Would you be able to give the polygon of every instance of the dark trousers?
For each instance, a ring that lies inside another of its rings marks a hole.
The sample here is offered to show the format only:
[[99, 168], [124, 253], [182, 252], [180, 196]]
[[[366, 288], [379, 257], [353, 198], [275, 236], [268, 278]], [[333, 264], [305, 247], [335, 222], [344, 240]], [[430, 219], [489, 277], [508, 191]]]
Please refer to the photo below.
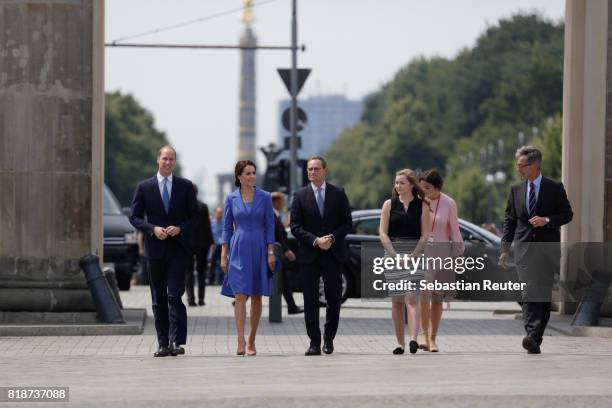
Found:
[[198, 300], [203, 301], [205, 296], [207, 264], [207, 256], [208, 248], [204, 249], [198, 249], [194, 255], [188, 257], [186, 275], [186, 291], [189, 303], [195, 301], [194, 290], [194, 264], [195, 264], [198, 286]]
[[149, 285], [149, 276], [147, 268], [147, 261], [145, 257], [141, 255], [139, 257], [139, 265], [140, 269], [139, 274], [139, 284], [144, 285]]
[[222, 280], [223, 280], [221, 271], [220, 266], [220, 262], [221, 250], [222, 246], [220, 244], [215, 246], [215, 248], [211, 256], [211, 262], [209, 284], [212, 285], [218, 285], [222, 284]]
[[522, 313], [526, 334], [532, 338], [538, 345], [542, 345], [543, 336], [551, 314], [551, 302], [522, 302]]
[[527, 284], [523, 290], [521, 303], [524, 326], [527, 335], [540, 345], [551, 314], [551, 306], [552, 290], [555, 272], [559, 269], [558, 265], [560, 256], [558, 243], [525, 243], [516, 247], [518, 251], [527, 248], [521, 258], [517, 260], [517, 272], [520, 282]]
[[186, 344], [187, 328], [187, 319], [186, 308], [181, 299], [185, 289], [185, 274], [187, 259], [187, 254], [181, 249], [176, 249], [161, 259], [148, 259], [148, 265], [149, 279], [152, 298], [152, 306], [159, 346], [165, 346], [174, 341], [179, 345]]
[[[293, 291], [290, 282], [289, 275], [289, 271], [287, 267], [283, 267], [282, 276], [282, 284], [283, 296], [287, 304], [289, 310], [293, 310], [297, 308], [295, 300], [293, 296]], [[286, 258], [283, 263], [289, 262]]]
[[342, 287], [341, 264], [336, 260], [331, 252], [325, 251], [321, 251], [314, 262], [301, 265], [303, 277], [304, 310], [305, 316], [305, 323], [311, 346], [319, 347], [321, 344], [321, 333], [319, 325], [319, 282], [321, 277], [323, 279], [325, 295], [327, 303], [326, 314], [326, 320], [324, 328], [324, 341], [329, 341], [334, 339], [338, 328], [340, 311]]

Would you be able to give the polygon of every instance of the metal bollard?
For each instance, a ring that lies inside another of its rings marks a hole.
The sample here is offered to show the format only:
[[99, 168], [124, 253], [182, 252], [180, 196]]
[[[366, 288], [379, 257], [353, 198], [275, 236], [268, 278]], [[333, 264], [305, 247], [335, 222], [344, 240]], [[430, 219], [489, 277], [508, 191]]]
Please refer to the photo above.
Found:
[[277, 260], [275, 270], [272, 279], [272, 292], [269, 298], [269, 322], [282, 323], [282, 289], [283, 257], [282, 248], [279, 243], [275, 243], [274, 248], [275, 256]]
[[93, 298], [99, 318], [103, 323], [125, 323], [119, 307], [113, 295], [110, 287], [100, 268], [99, 259], [96, 255], [86, 255], [80, 259], [79, 264], [85, 275], [87, 283]]
[[574, 315], [571, 325], [576, 326], [597, 326], [599, 321], [599, 316], [602, 303], [600, 302], [584, 301], [584, 300], [579, 303], [577, 310]]
[[123, 309], [123, 307], [119, 292], [116, 278], [114, 269], [110, 268], [104, 268], [103, 273], [107, 281], [115, 299], [120, 309]]

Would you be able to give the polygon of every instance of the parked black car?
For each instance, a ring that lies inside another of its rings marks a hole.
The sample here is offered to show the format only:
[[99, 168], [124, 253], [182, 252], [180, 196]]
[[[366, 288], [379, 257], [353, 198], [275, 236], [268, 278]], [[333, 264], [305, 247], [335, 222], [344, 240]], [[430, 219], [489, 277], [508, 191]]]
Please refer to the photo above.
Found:
[[[371, 210], [360, 210], [352, 212], [353, 227], [351, 234], [347, 235], [346, 240], [349, 250], [349, 260], [343, 265], [342, 274], [342, 303], [350, 297], [361, 298], [361, 242], [379, 242], [378, 232], [380, 221], [380, 208]], [[507, 276], [510, 280], [516, 273], [512, 264], [507, 270], [502, 270], [497, 261], [499, 257], [501, 242], [499, 237], [480, 227], [463, 219], [459, 219], [459, 226], [465, 245], [465, 257], [480, 257], [485, 256], [486, 261], [485, 274], [494, 271], [495, 276]], [[302, 281], [298, 263], [294, 262], [289, 264], [288, 271], [293, 291], [302, 291]], [[289, 240], [288, 244], [295, 252], [297, 248], [297, 241], [288, 229]], [[484, 277], [472, 272], [469, 276], [463, 276], [468, 281], [478, 281]], [[322, 279], [320, 285], [320, 303], [325, 304]]]
[[109, 188], [105, 184], [104, 189], [104, 238], [103, 263], [113, 263], [118, 286], [119, 290], [129, 290], [132, 275], [137, 269], [139, 257], [136, 231], [130, 223], [126, 214], [122, 213], [119, 203]]

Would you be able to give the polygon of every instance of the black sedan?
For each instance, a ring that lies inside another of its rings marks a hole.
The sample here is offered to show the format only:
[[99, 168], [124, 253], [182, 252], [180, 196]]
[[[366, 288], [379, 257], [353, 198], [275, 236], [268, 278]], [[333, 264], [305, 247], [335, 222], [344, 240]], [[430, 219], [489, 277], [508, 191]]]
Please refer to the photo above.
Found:
[[136, 271], [139, 258], [136, 231], [130, 223], [126, 215], [121, 210], [118, 201], [108, 187], [104, 185], [104, 238], [103, 263], [113, 263], [118, 287], [121, 290], [129, 290], [132, 274]]
[[[362, 242], [379, 242], [378, 232], [380, 221], [380, 209], [352, 211], [353, 224], [352, 233], [346, 236], [346, 240], [349, 250], [349, 260], [343, 265], [342, 274], [342, 303], [350, 297], [361, 298], [361, 252]], [[515, 274], [514, 267], [502, 271], [497, 262], [499, 256], [501, 241], [499, 237], [480, 227], [463, 219], [459, 219], [459, 226], [465, 245], [465, 257], [485, 257], [485, 273], [511, 278]], [[297, 262], [289, 263], [287, 270], [293, 291], [301, 291], [302, 285], [301, 276]], [[463, 278], [467, 281], [477, 281], [483, 278], [473, 271]], [[289, 245], [295, 253], [297, 247], [297, 242], [288, 229]], [[320, 303], [325, 305], [325, 299], [322, 280], [320, 286]]]

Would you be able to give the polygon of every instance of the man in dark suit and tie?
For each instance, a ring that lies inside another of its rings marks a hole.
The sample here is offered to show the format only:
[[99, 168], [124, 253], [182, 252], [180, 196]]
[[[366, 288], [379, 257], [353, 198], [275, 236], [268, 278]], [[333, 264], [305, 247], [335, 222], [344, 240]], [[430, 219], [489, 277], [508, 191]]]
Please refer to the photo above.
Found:
[[323, 341], [323, 352], [330, 355], [334, 349], [333, 343], [338, 327], [341, 301], [342, 283], [341, 269], [343, 264], [348, 258], [348, 250], [344, 240], [352, 227], [352, 222], [350, 205], [344, 190], [326, 182], [326, 161], [321, 157], [316, 156], [310, 158], [307, 163], [308, 178], [311, 183], [295, 193], [291, 208], [290, 228], [299, 243], [297, 258], [300, 265], [303, 277], [303, 285], [305, 320], [307, 332], [310, 339], [310, 346], [304, 355], [321, 355], [321, 333], [319, 325], [319, 279], [323, 279], [327, 305]]
[[[296, 262], [296, 256], [288, 246], [287, 239], [287, 233], [280, 217], [280, 213], [283, 209], [285, 205], [285, 197], [283, 193], [277, 192], [273, 192], [271, 195], [273, 208], [275, 216], [275, 241], [281, 245], [284, 257], [287, 262]], [[283, 296], [287, 304], [288, 314], [298, 314], [303, 312], [302, 308], [298, 307], [293, 296], [293, 292], [288, 274], [289, 269], [285, 267], [287, 263], [283, 262], [282, 281]]]
[[530, 354], [539, 354], [544, 332], [550, 316], [552, 287], [554, 275], [558, 270], [560, 254], [560, 227], [572, 221], [573, 213], [563, 184], [542, 176], [541, 171], [542, 153], [534, 146], [523, 146], [516, 151], [516, 167], [524, 181], [518, 185], [512, 186], [505, 214], [500, 262], [503, 267], [507, 266], [510, 248], [513, 242], [518, 275], [521, 282], [527, 284], [523, 293], [522, 311], [526, 334], [521, 345]]
[[[193, 255], [188, 257], [186, 280], [186, 289], [188, 302], [189, 306], [196, 306], [194, 288], [195, 284], [194, 279], [194, 260], [197, 274], [198, 296], [198, 301], [197, 305], [204, 306], [205, 302], [204, 298], [205, 296], [207, 264], [208, 251], [213, 242], [208, 206], [199, 200], [197, 202], [197, 215], [196, 220], [192, 226], [192, 230], [190, 234], [190, 242]], [[197, 187], [194, 183], [194, 190], [197, 198], [198, 192]]]
[[188, 257], [192, 255], [188, 237], [192, 225], [197, 215], [197, 200], [193, 184], [189, 180], [173, 175], [173, 171], [176, 165], [176, 150], [170, 146], [164, 146], [159, 150], [157, 158], [158, 170], [157, 175], [138, 184], [131, 206], [132, 210], [130, 221], [135, 228], [145, 234], [145, 255], [148, 265], [153, 310], [159, 347], [153, 356], [160, 357], [171, 355], [185, 354], [185, 350], [181, 345], [186, 344], [187, 326], [186, 308], [181, 299], [185, 289], [185, 280]]

